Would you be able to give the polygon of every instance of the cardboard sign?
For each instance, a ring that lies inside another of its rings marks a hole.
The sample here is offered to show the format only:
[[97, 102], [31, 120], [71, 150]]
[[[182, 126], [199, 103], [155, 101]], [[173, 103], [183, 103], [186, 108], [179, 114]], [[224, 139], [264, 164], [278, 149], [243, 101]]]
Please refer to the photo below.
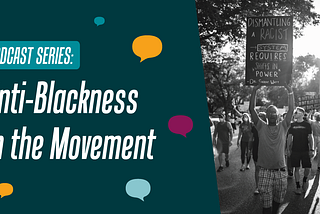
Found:
[[263, 85], [284, 85], [290, 81], [292, 72], [293, 26], [293, 18], [290, 16], [270, 16], [266, 17], [247, 17], [247, 32], [246, 55], [246, 80], [245, 78], [246, 85], [255, 85], [260, 82]]

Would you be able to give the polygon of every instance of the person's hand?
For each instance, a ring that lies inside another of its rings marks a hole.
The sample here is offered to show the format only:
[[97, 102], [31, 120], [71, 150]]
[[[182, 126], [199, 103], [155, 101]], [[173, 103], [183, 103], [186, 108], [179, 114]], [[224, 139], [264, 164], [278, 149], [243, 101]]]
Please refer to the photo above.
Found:
[[315, 151], [309, 151], [309, 156], [311, 159], [314, 158]]
[[291, 155], [291, 151], [289, 150], [287, 150], [287, 156], [290, 157]]
[[257, 86], [256, 84], [253, 88], [254, 91], [256, 91], [261, 87], [261, 83], [259, 82]]
[[291, 93], [292, 91], [292, 81], [288, 82], [290, 83], [285, 83], [284, 87], [287, 89], [288, 93]]

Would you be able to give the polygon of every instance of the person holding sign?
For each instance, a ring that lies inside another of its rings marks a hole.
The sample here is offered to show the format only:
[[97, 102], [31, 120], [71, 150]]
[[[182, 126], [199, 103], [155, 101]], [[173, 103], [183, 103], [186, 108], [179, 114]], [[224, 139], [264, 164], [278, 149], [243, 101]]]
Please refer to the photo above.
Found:
[[270, 105], [266, 110], [266, 114], [267, 122], [265, 122], [259, 118], [255, 108], [256, 94], [261, 85], [260, 84], [254, 87], [251, 95], [249, 109], [254, 123], [258, 132], [259, 138], [258, 159], [257, 164], [260, 168], [259, 172], [258, 187], [263, 205], [263, 214], [272, 213], [277, 213], [279, 206], [283, 201], [287, 190], [287, 177], [285, 155], [286, 135], [292, 118], [294, 106], [294, 98], [291, 86], [286, 84], [285, 87], [288, 92], [288, 97], [289, 101], [288, 106], [289, 108], [286, 116], [284, 120], [280, 122], [278, 120], [278, 110], [276, 106]]

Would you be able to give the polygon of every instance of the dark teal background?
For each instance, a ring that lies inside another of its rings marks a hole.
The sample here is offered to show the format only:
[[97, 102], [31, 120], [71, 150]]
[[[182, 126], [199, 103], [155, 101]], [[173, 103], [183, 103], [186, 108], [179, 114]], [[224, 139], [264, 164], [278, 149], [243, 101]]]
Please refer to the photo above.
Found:
[[[56, 89], [76, 89], [80, 91], [81, 80], [87, 80], [86, 88], [90, 90], [97, 89], [104, 91], [108, 89], [115, 91], [123, 89], [128, 92], [132, 89], [139, 90], [138, 107], [134, 115], [98, 114], [33, 114], [33, 106], [25, 103], [24, 114], [1, 114], [0, 134], [5, 137], [4, 149], [0, 163], [0, 183], [11, 183], [14, 188], [13, 195], [0, 199], [0, 213], [141, 213], [220, 213], [213, 154], [209, 128], [208, 113], [199, 39], [195, 3], [191, 0], [179, 0], [175, 1], [87, 1], [83, 4], [78, 1], [32, 2], [26, 1], [1, 4], [0, 23], [1, 28], [0, 41], [80, 41], [81, 61], [79, 70], [1, 70], [0, 89], [12, 89], [14, 83], [19, 83], [19, 89], [26, 89], [26, 99], [34, 99], [37, 81], [56, 81]], [[73, 160], [49, 160], [52, 133], [55, 126], [64, 127], [71, 126], [71, 135], [133, 135], [148, 135], [150, 129], [154, 129], [157, 137], [153, 145], [153, 160]], [[11, 146], [11, 138], [14, 129], [22, 130], [22, 126], [27, 126], [27, 133], [32, 136], [41, 135], [45, 137], [42, 159], [38, 160], [12, 160], [10, 156]], [[135, 38], [142, 35], [154, 35], [161, 39], [163, 46], [162, 52], [158, 57], [142, 61], [132, 52], [132, 43]], [[128, 196], [125, 191], [125, 186], [128, 181], [135, 178], [147, 179], [151, 185], [151, 191], [144, 202]], [[187, 134], [187, 138], [169, 131], [168, 120], [175, 115], [187, 115], [193, 120], [193, 130]], [[97, 27], [93, 21], [96, 16], [105, 17], [105, 24]], [[21, 82], [27, 80], [27, 85], [22, 87]]]

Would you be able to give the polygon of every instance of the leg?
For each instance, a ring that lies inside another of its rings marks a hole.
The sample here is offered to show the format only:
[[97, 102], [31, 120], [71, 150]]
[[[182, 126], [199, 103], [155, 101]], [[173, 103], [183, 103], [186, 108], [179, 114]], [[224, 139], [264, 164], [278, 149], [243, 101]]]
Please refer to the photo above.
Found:
[[275, 180], [273, 190], [273, 195], [272, 212], [273, 214], [277, 214], [280, 204], [281, 203], [283, 202], [286, 194], [287, 186], [287, 172], [285, 171], [278, 171], [276, 172], [275, 173]]
[[229, 161], [229, 153], [227, 154], [225, 154], [225, 160], [226, 162]]
[[300, 168], [300, 155], [301, 157], [300, 153], [294, 152], [293, 151], [290, 157], [291, 162], [291, 166], [294, 167], [294, 176], [296, 184], [296, 188], [295, 193], [299, 195], [300, 195], [302, 190], [301, 191], [300, 180], [299, 170]]
[[[319, 171], [320, 169], [320, 142], [316, 142], [318, 143], [314, 142], [317, 143], [314, 145], [317, 145], [317, 155], [318, 161], [317, 159], [318, 164], [317, 166]], [[317, 139], [318, 141], [318, 138]]]
[[217, 172], [219, 172], [223, 171], [222, 162], [222, 154], [223, 150], [222, 143], [218, 138], [217, 142], [216, 147], [218, 155], [219, 168], [218, 168]]
[[268, 208], [263, 208], [263, 212], [261, 213], [266, 214], [272, 214], [272, 207]]
[[[299, 171], [300, 167], [295, 167], [294, 170], [295, 171], [294, 174], [295, 182], [298, 183], [300, 182], [300, 176]], [[297, 188], [298, 188], [301, 186], [297, 184]]]
[[303, 187], [302, 185], [303, 189], [303, 191], [306, 192], [308, 188], [309, 185], [308, 178], [309, 175], [311, 170], [311, 159], [309, 155], [309, 152], [305, 152], [304, 154], [303, 152], [302, 161], [302, 166], [304, 169], [304, 170]]
[[242, 166], [240, 170], [243, 171], [245, 170], [245, 158], [246, 154], [247, 142], [241, 141], [241, 158]]
[[225, 155], [225, 157], [226, 167], [229, 167], [229, 143], [224, 143], [223, 146], [223, 152]]
[[252, 151], [250, 148], [249, 149], [248, 147], [247, 154], [247, 165], [248, 167], [251, 159]]
[[271, 171], [261, 168], [260, 168], [259, 172], [258, 187], [260, 194], [260, 198], [263, 204], [263, 213], [271, 213], [272, 205], [272, 178]]
[[256, 165], [258, 163], [254, 162], [255, 166], [255, 177], [256, 189], [254, 193], [255, 194], [259, 194], [258, 188], [259, 174], [260, 167]]
[[288, 175], [291, 176], [293, 176], [293, 169], [291, 165], [291, 163], [290, 156], [286, 156], [287, 166]]
[[276, 202], [277, 201], [273, 201], [272, 206], [272, 214], [277, 214], [279, 209], [280, 203]]

